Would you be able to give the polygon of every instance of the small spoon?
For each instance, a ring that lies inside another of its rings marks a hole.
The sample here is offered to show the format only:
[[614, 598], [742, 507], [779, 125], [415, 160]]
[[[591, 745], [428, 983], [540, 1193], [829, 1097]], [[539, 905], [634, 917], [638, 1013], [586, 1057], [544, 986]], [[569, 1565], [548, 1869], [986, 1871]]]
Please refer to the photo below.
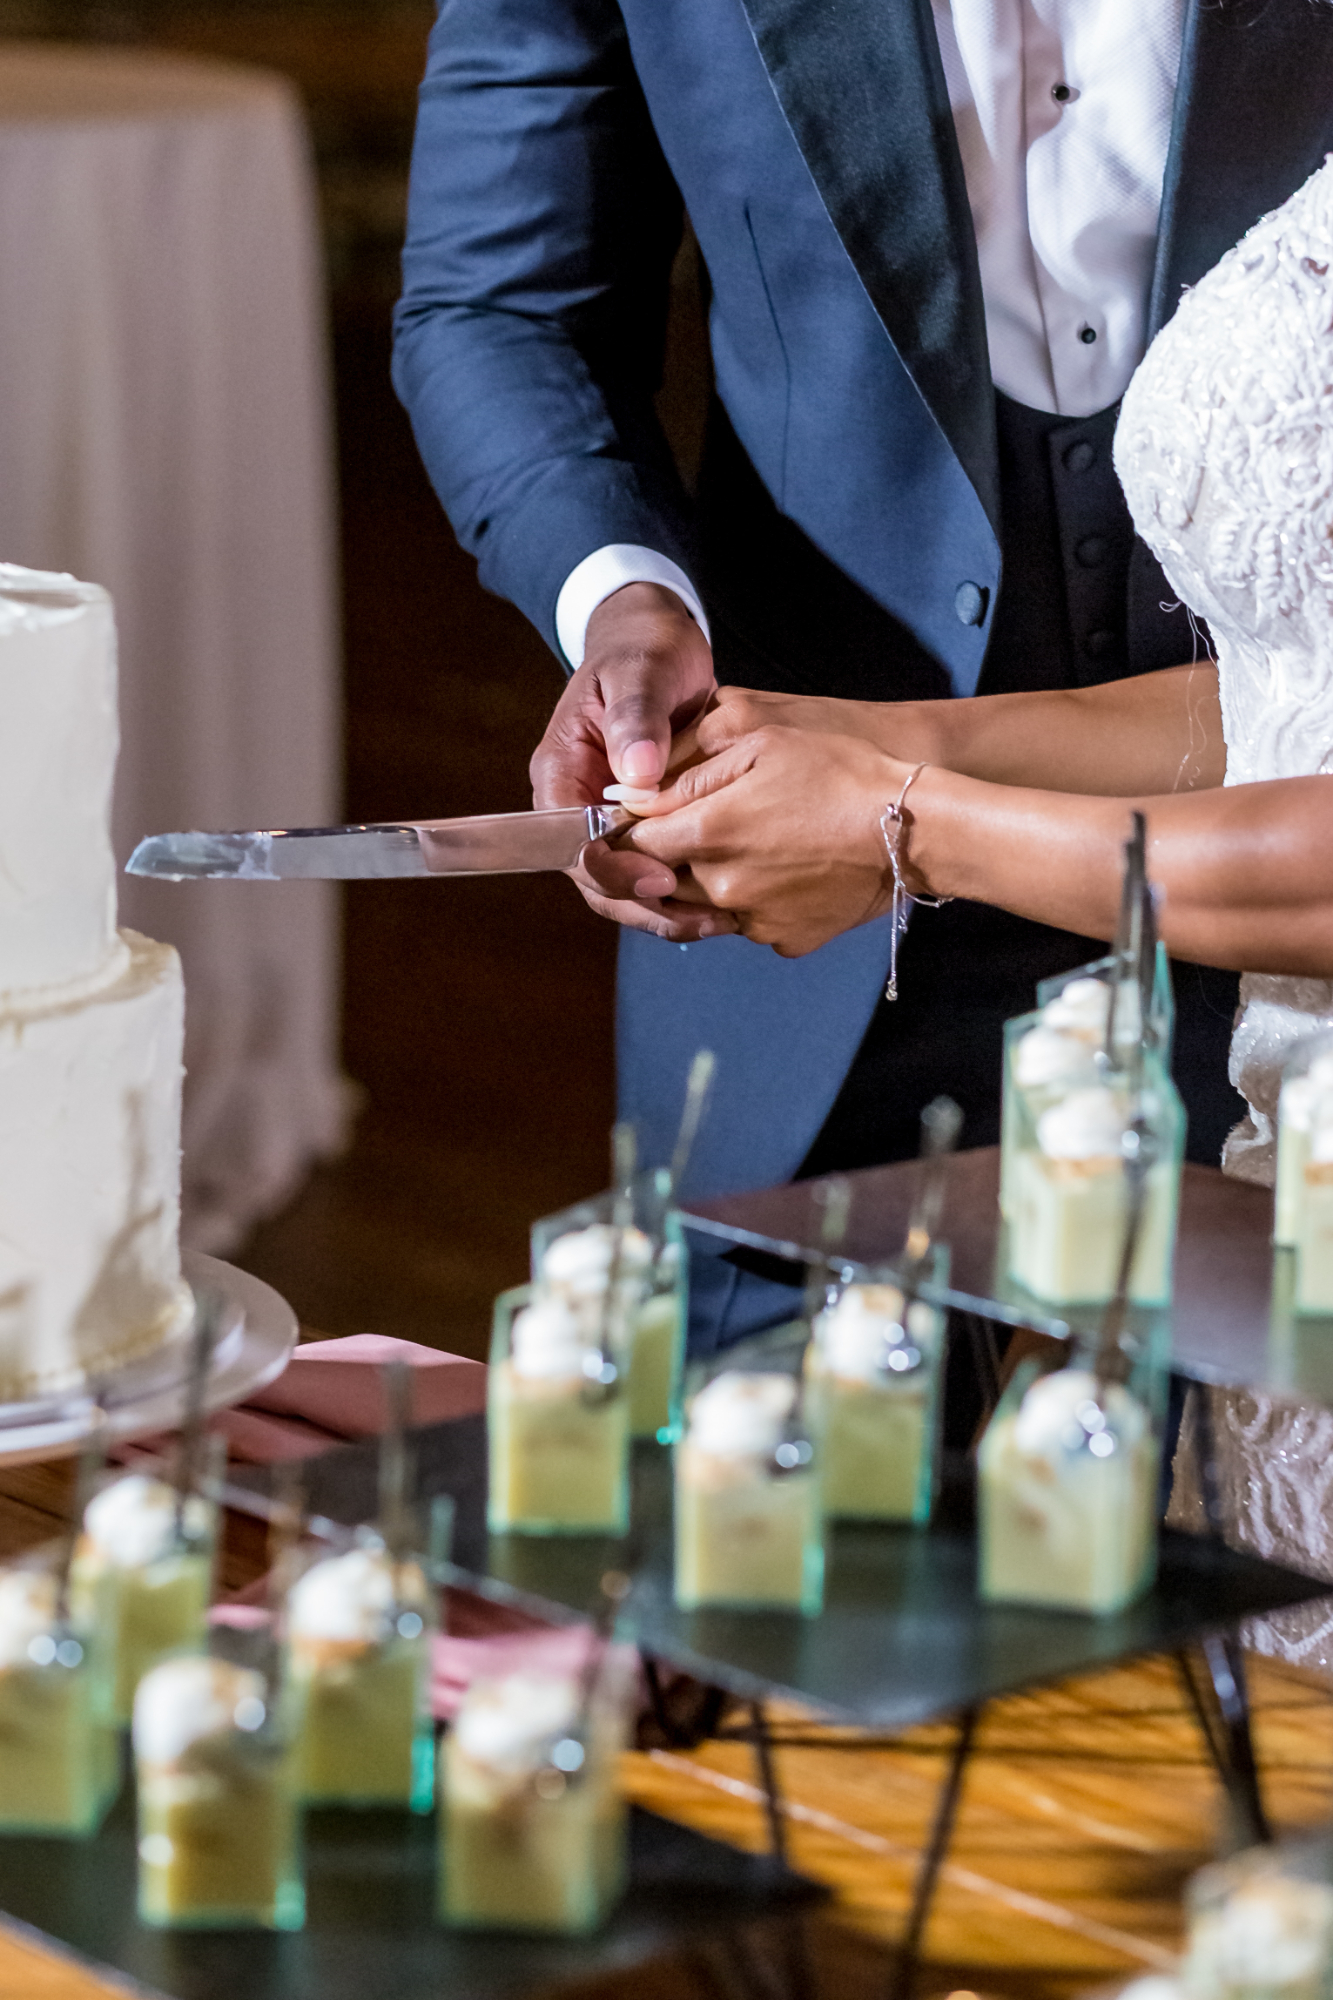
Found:
[[580, 1678], [579, 1697], [572, 1726], [552, 1744], [546, 1764], [534, 1774], [533, 1784], [540, 1797], [558, 1797], [570, 1785], [586, 1775], [588, 1766], [587, 1749], [602, 1671], [611, 1646], [617, 1615], [632, 1586], [632, 1578], [627, 1570], [608, 1569], [600, 1578], [598, 1608], [592, 1621], [592, 1635]]
[[680, 1127], [668, 1170], [670, 1191], [673, 1195], [681, 1186], [701, 1124], [716, 1068], [716, 1057], [710, 1049], [701, 1049], [696, 1052], [690, 1067]]
[[173, 1532], [177, 1548], [187, 1544], [186, 1509], [197, 1480], [199, 1456], [206, 1418], [206, 1389], [220, 1326], [222, 1301], [217, 1293], [202, 1289], [197, 1295], [192, 1345], [186, 1387], [185, 1410], [175, 1461], [175, 1510]]
[[622, 1120], [612, 1130], [613, 1195], [612, 1200], [612, 1250], [603, 1305], [600, 1344], [585, 1354], [580, 1397], [587, 1407], [601, 1406], [619, 1392], [621, 1369], [616, 1357], [626, 1348], [621, 1279], [627, 1236], [634, 1223], [634, 1186], [637, 1170], [637, 1138], [633, 1124]]
[[386, 1550], [395, 1567], [405, 1560], [411, 1538], [408, 1501], [408, 1489], [411, 1467], [406, 1435], [410, 1424], [412, 1387], [410, 1366], [402, 1359], [394, 1359], [383, 1364], [380, 1373], [387, 1413], [386, 1427], [381, 1439], [378, 1462], [378, 1528]]

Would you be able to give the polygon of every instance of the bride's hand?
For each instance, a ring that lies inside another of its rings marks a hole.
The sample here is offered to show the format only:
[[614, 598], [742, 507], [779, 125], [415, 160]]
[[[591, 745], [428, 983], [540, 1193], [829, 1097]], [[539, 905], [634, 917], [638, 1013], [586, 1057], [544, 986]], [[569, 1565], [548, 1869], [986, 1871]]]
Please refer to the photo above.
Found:
[[859, 738], [769, 724], [747, 733], [704, 761], [686, 768], [642, 809], [644, 816], [625, 838], [628, 844], [673, 868], [679, 876], [678, 899], [706, 902], [734, 914], [744, 936], [796, 957], [888, 911], [893, 885], [879, 819], [898, 795], [911, 769]]
[[771, 726], [816, 733], [857, 737], [887, 748], [886, 731], [895, 712], [888, 704], [814, 696], [795, 695], [723, 686], [713, 693], [706, 709], [696, 722], [674, 738], [665, 782], [708, 757], [716, 756], [756, 730]]

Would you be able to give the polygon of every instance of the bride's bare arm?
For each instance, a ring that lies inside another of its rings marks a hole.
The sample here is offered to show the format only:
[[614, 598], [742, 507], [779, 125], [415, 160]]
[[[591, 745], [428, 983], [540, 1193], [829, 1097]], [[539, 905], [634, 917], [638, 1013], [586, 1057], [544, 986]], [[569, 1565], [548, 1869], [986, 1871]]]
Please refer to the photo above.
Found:
[[772, 725], [858, 737], [909, 763], [924, 761], [991, 782], [1107, 796], [1184, 791], [1222, 783], [1225, 756], [1215, 667], [1205, 664], [1167, 670], [1088, 689], [977, 697], [969, 700], [887, 704], [761, 693], [737, 688], [721, 688], [709, 713], [678, 745], [672, 766], [678, 767], [694, 754], [715, 755], [757, 728]]
[[[1133, 804], [1148, 815], [1150, 875], [1163, 889], [1162, 931], [1178, 956], [1227, 968], [1333, 977], [1333, 779], [1318, 777], [1189, 792], [1098, 796], [996, 783], [937, 767], [922, 771], [909, 796], [908, 885], [921, 892], [970, 898], [1080, 933], [1110, 938], [1117, 915], [1121, 850]], [[746, 935], [795, 956], [886, 910], [890, 883], [879, 818], [898, 795], [913, 765], [860, 738], [768, 726], [685, 772], [651, 804], [631, 843], [679, 871], [678, 900], [708, 901], [736, 913]]]

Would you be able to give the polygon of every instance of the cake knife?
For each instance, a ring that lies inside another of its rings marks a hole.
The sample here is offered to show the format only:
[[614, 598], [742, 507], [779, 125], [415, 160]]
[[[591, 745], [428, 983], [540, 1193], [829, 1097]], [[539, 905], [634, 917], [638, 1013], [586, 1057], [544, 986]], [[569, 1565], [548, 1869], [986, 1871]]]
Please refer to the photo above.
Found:
[[634, 815], [617, 803], [447, 819], [327, 827], [210, 833], [192, 831], [157, 835], [141, 841], [126, 866], [129, 874], [166, 880], [229, 878], [241, 880], [321, 879], [350, 880], [572, 870], [587, 842], [617, 834], [633, 823]]

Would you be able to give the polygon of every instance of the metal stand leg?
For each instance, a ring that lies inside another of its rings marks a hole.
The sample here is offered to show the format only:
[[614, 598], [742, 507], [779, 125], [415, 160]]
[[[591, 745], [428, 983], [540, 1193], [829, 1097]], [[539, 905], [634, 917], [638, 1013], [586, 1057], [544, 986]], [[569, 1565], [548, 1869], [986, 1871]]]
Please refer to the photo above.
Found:
[[912, 1903], [889, 1989], [889, 2000], [911, 2000], [916, 1982], [919, 1954], [940, 1872], [952, 1835], [965, 1773], [984, 1703], [963, 1710], [946, 1776], [937, 1799], [929, 1840], [916, 1877]]
[[1243, 1654], [1235, 1637], [1214, 1636], [1203, 1640], [1198, 1656], [1185, 1651], [1176, 1656], [1181, 1675], [1224, 1790], [1232, 1819], [1233, 1845], [1240, 1847], [1269, 1843], [1273, 1837], [1263, 1805], [1252, 1735]]
[[786, 1829], [777, 1782], [772, 1740], [763, 1702], [757, 1700], [751, 1704], [752, 1736], [760, 1781], [764, 1794], [764, 1802], [769, 1831], [770, 1855], [775, 1865], [785, 1868], [788, 1864]]

